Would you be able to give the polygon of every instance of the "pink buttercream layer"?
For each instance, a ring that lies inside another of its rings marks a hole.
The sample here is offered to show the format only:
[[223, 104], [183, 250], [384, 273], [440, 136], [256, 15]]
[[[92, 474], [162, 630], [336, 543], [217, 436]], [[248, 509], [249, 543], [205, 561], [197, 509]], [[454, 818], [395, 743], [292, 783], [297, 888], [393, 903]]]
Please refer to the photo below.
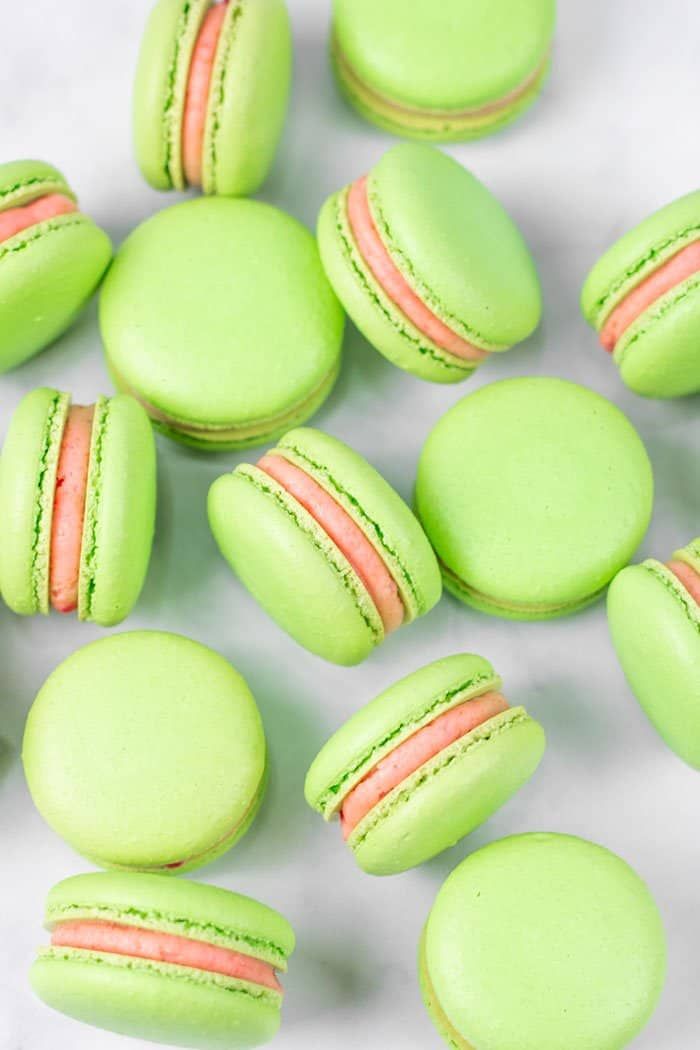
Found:
[[53, 510], [50, 553], [50, 597], [53, 608], [64, 613], [73, 611], [77, 605], [82, 542], [94, 407], [73, 406], [69, 411], [63, 435], [59, 456]]
[[0, 242], [7, 240], [26, 229], [59, 216], [77, 211], [77, 205], [73, 200], [61, 194], [56, 193], [43, 196], [28, 204], [9, 209], [0, 213]]
[[179, 965], [207, 972], [216, 973], [282, 992], [282, 988], [271, 964], [224, 947], [168, 933], [108, 922], [88, 920], [74, 920], [59, 924], [52, 933], [51, 945], [90, 951], [119, 954], [123, 956]]
[[687, 564], [683, 562], [674, 560], [668, 563], [668, 567], [679, 580], [692, 597], [696, 603], [700, 605], [700, 574]]
[[363, 177], [351, 185], [348, 196], [348, 218], [353, 237], [362, 258], [385, 293], [421, 333], [442, 349], [462, 359], [480, 363], [489, 354], [465, 340], [441, 321], [421, 300], [409, 285], [393, 261], [382, 241], [370, 209], [367, 188], [367, 177]]
[[631, 324], [658, 299], [700, 270], [700, 241], [696, 241], [682, 249], [650, 275], [628, 294], [616, 307], [609, 316], [600, 333], [600, 342], [607, 351], [613, 352], [618, 341]]
[[228, 1], [211, 7], [204, 19], [193, 52], [189, 73], [183, 119], [182, 142], [182, 160], [187, 183], [192, 186], [202, 186], [203, 146], [213, 70], [220, 35], [228, 6]]
[[378, 763], [349, 794], [344, 801], [340, 815], [343, 836], [346, 840], [355, 828], [374, 807], [420, 767], [458, 740], [495, 716], [507, 710], [509, 706], [503, 696], [495, 692], [488, 692], [447, 711], [412, 735]]
[[362, 531], [341, 506], [312, 478], [304, 471], [281, 456], [273, 454], [266, 454], [258, 463], [258, 467], [272, 477], [310, 513], [344, 555], [363, 583], [373, 600], [387, 633], [397, 629], [404, 620], [404, 608], [396, 583], [379, 555]]

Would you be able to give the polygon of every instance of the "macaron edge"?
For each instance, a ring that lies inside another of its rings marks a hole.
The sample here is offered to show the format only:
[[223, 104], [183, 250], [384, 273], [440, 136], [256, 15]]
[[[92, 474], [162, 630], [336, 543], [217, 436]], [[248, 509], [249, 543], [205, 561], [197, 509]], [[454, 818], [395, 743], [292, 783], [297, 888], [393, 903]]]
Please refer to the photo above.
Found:
[[[700, 272], [697, 272], [659, 298], [645, 310], [636, 319], [623, 333], [616, 343], [613, 353], [613, 358], [619, 368], [623, 369], [626, 360], [638, 342], [646, 335], [651, 325], [662, 319], [682, 301], [700, 290]], [[700, 240], [700, 226], [697, 233]]]
[[452, 1050], [475, 1050], [472, 1044], [463, 1039], [449, 1020], [440, 1003], [433, 985], [427, 963], [426, 943], [427, 935], [427, 920], [421, 934], [418, 953], [418, 971], [419, 981], [423, 1002], [432, 1022], [438, 1033]]
[[62, 439], [71, 403], [71, 395], [55, 390], [55, 396], [47, 416], [45, 438], [41, 458], [41, 467], [37, 483], [36, 517], [34, 531], [32, 576], [36, 610], [45, 615], [49, 613], [51, 538], [57, 471]]
[[[58, 193], [76, 202], [76, 196], [61, 173], [52, 166], [40, 161], [18, 161], [2, 166], [6, 169], [17, 169], [17, 175], [0, 188], [0, 212], [27, 204], [47, 194]], [[26, 167], [26, 174], [21, 173]], [[34, 174], [29, 173], [34, 169]]]

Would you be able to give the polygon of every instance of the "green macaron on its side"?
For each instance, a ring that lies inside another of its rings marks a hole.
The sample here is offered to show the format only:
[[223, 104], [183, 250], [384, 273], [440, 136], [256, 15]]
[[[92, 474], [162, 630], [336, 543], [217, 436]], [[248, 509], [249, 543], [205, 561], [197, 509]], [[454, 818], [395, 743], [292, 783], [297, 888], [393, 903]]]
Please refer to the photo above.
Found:
[[264, 794], [267, 767], [265, 737], [256, 702], [241, 675], [218, 653], [183, 636], [153, 631], [140, 631], [109, 636], [79, 649], [56, 668], [40, 690], [28, 715], [23, 744], [24, 768], [32, 798], [46, 822], [78, 852], [102, 867], [178, 874], [204, 865], [230, 849], [249, 828]]
[[125, 395], [97, 399], [85, 439], [85, 471], [79, 509], [71, 526], [76, 529], [75, 595], [66, 607], [57, 602], [54, 595], [54, 547], [67, 527], [54, 519], [64, 485], [76, 486], [70, 463], [61, 468], [61, 458], [69, 432], [68, 423], [72, 410], [70, 395], [50, 388], [38, 388], [24, 397], [12, 417], [0, 459], [0, 515], [5, 523], [4, 541], [0, 548], [0, 592], [6, 604], [18, 615], [47, 614], [52, 606], [66, 612], [76, 608], [78, 617], [107, 627], [122, 621], [136, 604], [147, 574], [155, 526], [156, 500], [156, 452], [152, 428], [145, 412], [133, 398]]
[[446, 1044], [457, 1050], [623, 1050], [645, 1026], [657, 1004], [665, 980], [666, 948], [662, 919], [646, 884], [623, 860], [600, 846], [568, 835], [536, 833], [505, 838], [476, 851], [453, 871], [439, 892], [424, 930], [419, 956], [420, 979], [426, 1007]]
[[603, 346], [612, 354], [624, 383], [635, 393], [652, 398], [675, 398], [700, 392], [700, 195], [699, 189], [660, 209], [624, 235], [606, 252], [589, 273], [582, 291], [581, 307], [586, 320], [599, 333]]
[[78, 208], [76, 196], [60, 172], [49, 164], [31, 159], [0, 164], [0, 374], [16, 367], [46, 347], [66, 330], [94, 292], [106, 270], [112, 255], [112, 245], [106, 233]]
[[[395, 874], [416, 866], [454, 844], [485, 821], [532, 776], [542, 757], [546, 739], [541, 726], [520, 707], [508, 707], [498, 691], [501, 683], [490, 664], [478, 655], [464, 654], [443, 658], [404, 677], [351, 717], [323, 747], [308, 771], [305, 786], [306, 801], [328, 821], [340, 815], [349, 847], [362, 870], [375, 875]], [[357, 788], [366, 795], [350, 818], [347, 801], [357, 798]]]
[[674, 554], [669, 565], [654, 559], [623, 569], [611, 584], [608, 597], [608, 617], [613, 644], [629, 685], [646, 714], [668, 746], [693, 768], [700, 769], [700, 538]]
[[[209, 521], [219, 548], [241, 581], [274, 620], [304, 648], [332, 662], [349, 666], [363, 661], [384, 639], [388, 630], [428, 613], [441, 596], [440, 571], [429, 543], [412, 512], [384, 478], [360, 455], [332, 436], [306, 427], [290, 431], [257, 466], [244, 464], [216, 480], [209, 491]], [[398, 620], [388, 629], [376, 601], [387, 599]], [[266, 466], [272, 459], [277, 466], [274, 478]], [[279, 482], [280, 470], [293, 481]], [[376, 596], [371, 593], [374, 580], [378, 580]], [[291, 491], [297, 482], [304, 491]]]
[[294, 218], [268, 205], [253, 201], [202, 197], [161, 211], [137, 228], [122, 245], [101, 293], [100, 320], [108, 367], [118, 389], [132, 394], [143, 404], [157, 428], [170, 437], [203, 450], [232, 450], [268, 442], [309, 418], [327, 398], [338, 375], [345, 314], [325, 277], [314, 236]]
[[[194, 99], [201, 112], [199, 175], [196, 182], [206, 194], [225, 196], [247, 195], [257, 190], [270, 170], [285, 120], [291, 78], [292, 52], [289, 18], [284, 0], [228, 0], [220, 29], [205, 58], [210, 64], [203, 99]], [[158, 0], [150, 15], [143, 38], [135, 80], [133, 104], [135, 149], [139, 166], [147, 182], [158, 190], [185, 189], [190, 184], [183, 156], [183, 137], [186, 133], [186, 107], [192, 105], [190, 78], [193, 60], [206, 17], [219, 5], [208, 0]]]
[[467, 378], [490, 353], [505, 350], [530, 336], [540, 321], [542, 302], [539, 280], [529, 249], [512, 219], [484, 185], [452, 158], [429, 145], [404, 143], [390, 149], [368, 175], [328, 198], [321, 211], [317, 228], [321, 257], [332, 285], [355, 324], [373, 346], [391, 362], [425, 380], [449, 384]]
[[35, 993], [46, 1005], [79, 1021], [120, 1034], [198, 1050], [246, 1050], [266, 1043], [279, 1031], [283, 991], [275, 973], [285, 972], [296, 942], [291, 926], [278, 912], [250, 898], [215, 886], [139, 873], [99, 873], [69, 877], [52, 888], [46, 902], [45, 922], [52, 943], [40, 948], [29, 975]]
[[439, 420], [425, 443], [419, 463], [416, 490], [416, 510], [441, 563], [445, 584], [459, 599], [481, 611], [506, 618], [534, 620], [570, 614], [598, 599], [616, 573], [630, 561], [649, 525], [653, 499], [653, 473], [644, 445], [631, 423], [615, 406], [593, 391], [558, 378], [530, 377], [504, 380], [482, 388], [462, 399]]
[[469, 0], [444, 0], [438, 6], [428, 0], [414, 0], [408, 5], [397, 0], [334, 0], [332, 59], [339, 86], [349, 101], [367, 120], [394, 134], [437, 142], [472, 139], [494, 131], [513, 121], [535, 100], [548, 73], [555, 22], [555, 0]]

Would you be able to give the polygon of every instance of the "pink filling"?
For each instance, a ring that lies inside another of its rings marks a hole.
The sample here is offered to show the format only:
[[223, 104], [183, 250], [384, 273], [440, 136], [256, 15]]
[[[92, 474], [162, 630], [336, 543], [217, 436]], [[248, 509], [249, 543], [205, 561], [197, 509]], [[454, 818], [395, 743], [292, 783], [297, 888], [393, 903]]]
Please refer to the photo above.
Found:
[[183, 119], [182, 146], [183, 167], [187, 183], [192, 186], [201, 186], [202, 180], [203, 145], [213, 69], [220, 35], [227, 10], [228, 2], [211, 6], [204, 19], [194, 49], [189, 74]]
[[629, 326], [659, 298], [700, 270], [700, 241], [696, 241], [681, 250], [651, 274], [627, 295], [610, 314], [600, 333], [600, 342], [607, 351], [613, 352], [618, 341]]
[[679, 561], [672, 561], [668, 563], [668, 567], [679, 580], [697, 604], [700, 605], [700, 574], [687, 564]]
[[120, 955], [189, 967], [207, 972], [216, 973], [266, 987], [281, 992], [282, 988], [271, 964], [223, 947], [172, 934], [106, 922], [87, 920], [63, 922], [52, 932], [51, 945]]
[[264, 456], [258, 463], [258, 467], [274, 479], [310, 513], [344, 555], [363, 583], [373, 600], [387, 633], [397, 629], [404, 621], [404, 607], [395, 582], [380, 556], [358, 526], [339, 504], [305, 472], [279, 455], [273, 453]]
[[53, 608], [60, 612], [71, 612], [77, 607], [82, 541], [94, 407], [72, 406], [69, 412], [63, 435], [59, 456], [54, 500], [50, 552], [50, 597]]
[[340, 815], [343, 836], [346, 840], [353, 830], [375, 806], [419, 768], [453, 743], [497, 715], [507, 710], [509, 706], [503, 696], [495, 692], [489, 692], [449, 710], [411, 736], [380, 761], [345, 798]]
[[7, 240], [26, 229], [43, 222], [59, 216], [77, 211], [77, 205], [73, 200], [61, 194], [55, 193], [43, 196], [28, 204], [10, 209], [0, 213], [0, 242]]
[[417, 329], [443, 350], [463, 359], [478, 362], [488, 357], [488, 353], [466, 341], [442, 322], [421, 300], [414, 292], [393, 262], [381, 239], [370, 210], [367, 188], [367, 176], [355, 182], [350, 188], [348, 196], [348, 219], [352, 233], [361, 256], [384, 292], [414, 325]]

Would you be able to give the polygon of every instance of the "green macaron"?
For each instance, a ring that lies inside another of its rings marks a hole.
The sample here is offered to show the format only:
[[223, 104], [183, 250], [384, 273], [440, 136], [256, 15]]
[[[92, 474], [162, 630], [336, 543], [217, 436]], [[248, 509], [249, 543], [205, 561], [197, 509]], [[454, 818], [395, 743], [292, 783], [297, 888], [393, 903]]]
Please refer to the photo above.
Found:
[[101, 294], [100, 319], [108, 366], [118, 389], [132, 394], [142, 403], [158, 428], [169, 436], [205, 450], [237, 449], [270, 441], [311, 416], [327, 397], [339, 372], [344, 314], [323, 272], [315, 239], [298, 221], [262, 202], [202, 197], [159, 212], [135, 230], [121, 247]]
[[389, 875], [405, 871], [440, 853], [484, 822], [532, 776], [543, 755], [545, 739], [541, 726], [520, 707], [509, 707], [498, 691], [502, 683], [489, 663], [478, 655], [464, 654], [443, 658], [404, 677], [355, 714], [326, 743], [308, 771], [305, 787], [306, 801], [328, 821], [340, 815], [345, 836], [359, 866], [372, 875]]
[[465, 140], [485, 135], [511, 122], [534, 101], [547, 74], [555, 20], [555, 0], [469, 0], [443, 0], [439, 5], [427, 0], [411, 0], [410, 5], [397, 0], [334, 0], [332, 55], [337, 79], [345, 96], [366, 119], [397, 135], [437, 141]]
[[89, 218], [79, 211], [75, 195], [60, 172], [50, 165], [39, 161], [24, 160], [0, 164], [0, 373], [17, 366], [43, 349], [66, 330], [94, 292], [111, 260], [112, 248], [109, 237]]
[[607, 251], [591, 270], [583, 287], [581, 305], [585, 318], [600, 335], [603, 346], [612, 354], [623, 381], [635, 393], [652, 398], [674, 398], [700, 392], [700, 193], [700, 189], [668, 204], [628, 232]]
[[244, 464], [215, 481], [209, 492], [209, 520], [216, 542], [238, 577], [273, 619], [302, 646], [332, 662], [349, 666], [361, 662], [382, 642], [389, 631], [428, 612], [438, 601], [441, 591], [440, 573], [434, 554], [416, 518], [394, 490], [363, 457], [338, 440], [317, 430], [303, 428], [290, 431], [257, 466]]
[[464, 602], [484, 612], [512, 619], [542, 619], [572, 613], [597, 599], [615, 574], [628, 563], [646, 532], [652, 510], [653, 482], [651, 466], [640, 437], [625, 416], [603, 397], [581, 386], [556, 378], [515, 378], [491, 384], [462, 399], [440, 419], [426, 441], [419, 463], [416, 490], [417, 511], [440, 560], [446, 586]]
[[[123, 395], [111, 398], [100, 397], [92, 409], [71, 405], [70, 395], [50, 388], [39, 388], [26, 395], [12, 417], [0, 460], [0, 515], [4, 523], [4, 538], [0, 550], [0, 591], [7, 605], [18, 615], [47, 614], [52, 607], [65, 613], [75, 608], [79, 617], [108, 627], [127, 617], [139, 597], [147, 573], [154, 532], [156, 501], [156, 454], [152, 428], [145, 412], [133, 398]], [[76, 435], [74, 416], [79, 416]]]
[[296, 941], [290, 924], [276, 911], [252, 899], [214, 886], [139, 873], [98, 873], [67, 878], [49, 891], [44, 921], [53, 943], [40, 949], [29, 974], [34, 991], [48, 1006], [80, 1021], [128, 1036], [200, 1050], [245, 1050], [268, 1042], [279, 1029], [283, 993], [275, 971], [285, 971]]
[[454, 159], [427, 145], [403, 143], [392, 148], [367, 175], [328, 198], [319, 216], [318, 235], [322, 260], [333, 287], [358, 329], [389, 361], [425, 380], [449, 384], [467, 378], [490, 353], [505, 350], [529, 336], [539, 324], [542, 306], [540, 286], [533, 259], [516, 225], [488, 189]]
[[676, 553], [667, 565], [654, 559], [623, 569], [611, 584], [608, 597], [608, 617], [614, 647], [631, 688], [650, 720], [671, 749], [692, 767], [700, 770], [700, 537]]
[[259, 712], [246, 682], [223, 657], [204, 646], [178, 635], [149, 630], [109, 636], [79, 649], [56, 668], [40, 690], [28, 715], [23, 744], [24, 768], [32, 798], [47, 823], [77, 851], [102, 867], [172, 873], [188, 871], [209, 862], [230, 849], [250, 826], [263, 795], [266, 770], [266, 744]]
[[[292, 51], [289, 18], [284, 0], [229, 0], [221, 5], [207, 0], [159, 0], [149, 17], [140, 52], [133, 99], [136, 157], [147, 182], [158, 190], [183, 189], [188, 185], [200, 185], [205, 193], [227, 196], [251, 194], [260, 186], [271, 167], [285, 119], [290, 84]], [[213, 15], [216, 24], [213, 30], [207, 24]]]
[[533, 833], [504, 839], [475, 852], [455, 869], [440, 890], [425, 928], [418, 961], [424, 1000], [438, 1032], [453, 1050], [623, 1050], [634, 1039], [652, 1015], [664, 984], [666, 961], [665, 937], [660, 915], [646, 885], [623, 860], [600, 846], [566, 835]]

